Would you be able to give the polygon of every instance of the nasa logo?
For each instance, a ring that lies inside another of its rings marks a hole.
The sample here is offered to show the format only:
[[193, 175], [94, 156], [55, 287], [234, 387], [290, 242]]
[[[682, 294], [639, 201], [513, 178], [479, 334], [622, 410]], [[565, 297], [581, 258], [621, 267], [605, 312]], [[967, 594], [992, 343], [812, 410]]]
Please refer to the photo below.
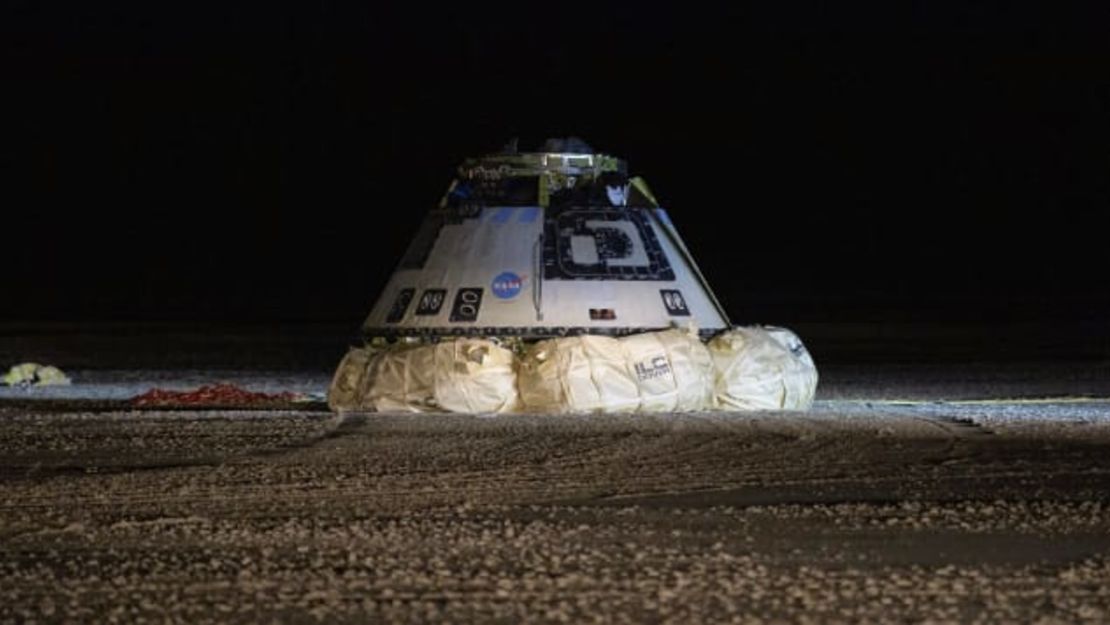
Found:
[[523, 285], [523, 278], [512, 272], [503, 272], [494, 278], [491, 285], [491, 289], [494, 295], [500, 299], [510, 299], [515, 297], [521, 292]]

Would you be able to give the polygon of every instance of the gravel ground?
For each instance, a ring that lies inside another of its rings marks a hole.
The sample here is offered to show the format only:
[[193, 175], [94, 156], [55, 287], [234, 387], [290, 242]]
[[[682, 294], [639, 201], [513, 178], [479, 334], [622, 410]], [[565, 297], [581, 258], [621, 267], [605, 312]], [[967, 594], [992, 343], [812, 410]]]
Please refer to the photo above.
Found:
[[1110, 611], [1110, 406], [1100, 401], [1041, 403], [939, 403], [825, 399], [810, 413], [523, 417], [335, 415], [324, 412], [50, 412], [0, 407], [0, 622], [363, 622], [367, 620], [473, 622], [1107, 622]]
[[[692, 414], [637, 416], [469, 416], [335, 415], [320, 411], [125, 411], [123, 400], [155, 387], [180, 389], [228, 381], [256, 391], [322, 394], [347, 338], [335, 329], [136, 328], [122, 325], [97, 329], [35, 326], [0, 328], [0, 357], [61, 365], [76, 383], [67, 388], [0, 391], [0, 622], [703, 622], [781, 623], [1110, 622], [1110, 400], [1110, 362], [1053, 362], [880, 364], [871, 360], [888, 352], [866, 327], [867, 344], [830, 330], [823, 345], [861, 355], [855, 364], [827, 365], [815, 339], [822, 378], [817, 405], [809, 413]], [[1055, 345], [1038, 343], [1014, 353], [1050, 355]], [[920, 332], [915, 347], [946, 338]], [[903, 333], [891, 333], [891, 346], [906, 345]]]

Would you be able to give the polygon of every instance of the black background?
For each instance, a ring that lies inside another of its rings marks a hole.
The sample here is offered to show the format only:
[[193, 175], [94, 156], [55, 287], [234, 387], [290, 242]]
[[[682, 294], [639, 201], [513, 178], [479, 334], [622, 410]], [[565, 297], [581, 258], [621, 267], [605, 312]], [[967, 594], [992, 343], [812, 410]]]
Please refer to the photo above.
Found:
[[205, 320], [249, 322], [316, 320], [360, 324], [422, 216], [438, 199], [463, 156], [495, 150], [516, 135], [527, 148], [550, 136], [579, 135], [598, 150], [624, 157], [651, 184], [736, 322], [899, 319], [947, 322], [1107, 322], [1106, 237], [1098, 224], [1110, 201], [1110, 51], [1102, 13], [988, 8], [974, 2], [942, 14], [911, 3], [900, 9], [841, 9], [837, 3], [770, 3], [732, 8], [528, 4], [526, 8], [365, 3], [203, 7], [197, 3], [63, 6], [24, 1], [4, 8], [2, 191], [3, 269], [0, 320]]

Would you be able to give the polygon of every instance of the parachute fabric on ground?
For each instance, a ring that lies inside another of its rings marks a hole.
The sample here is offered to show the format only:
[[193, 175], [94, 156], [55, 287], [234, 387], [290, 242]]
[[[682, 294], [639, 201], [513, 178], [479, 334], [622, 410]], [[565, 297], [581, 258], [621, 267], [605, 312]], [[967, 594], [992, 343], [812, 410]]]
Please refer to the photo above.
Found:
[[817, 382], [816, 368], [801, 342], [792, 332], [776, 328], [743, 327], [732, 329], [713, 338], [707, 345], [716, 369], [714, 403], [719, 408], [746, 410], [808, 409], [812, 404]]
[[9, 371], [0, 381], [11, 386], [39, 386], [68, 385], [72, 382], [61, 370], [53, 366], [44, 366], [37, 363], [21, 363], [11, 367]]
[[11, 367], [9, 371], [3, 378], [4, 383], [11, 386], [29, 386], [34, 382], [36, 371], [41, 367], [36, 363], [22, 363]]

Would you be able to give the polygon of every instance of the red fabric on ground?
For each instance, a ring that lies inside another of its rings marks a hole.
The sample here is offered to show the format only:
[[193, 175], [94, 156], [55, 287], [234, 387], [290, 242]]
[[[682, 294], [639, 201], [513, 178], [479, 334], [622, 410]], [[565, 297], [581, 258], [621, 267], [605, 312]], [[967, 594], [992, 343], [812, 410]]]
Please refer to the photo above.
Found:
[[219, 383], [212, 385], [206, 385], [191, 391], [174, 391], [155, 388], [131, 399], [131, 404], [139, 407], [162, 406], [253, 406], [288, 403], [301, 400], [303, 396], [292, 392], [270, 393], [252, 392], [228, 383]]

